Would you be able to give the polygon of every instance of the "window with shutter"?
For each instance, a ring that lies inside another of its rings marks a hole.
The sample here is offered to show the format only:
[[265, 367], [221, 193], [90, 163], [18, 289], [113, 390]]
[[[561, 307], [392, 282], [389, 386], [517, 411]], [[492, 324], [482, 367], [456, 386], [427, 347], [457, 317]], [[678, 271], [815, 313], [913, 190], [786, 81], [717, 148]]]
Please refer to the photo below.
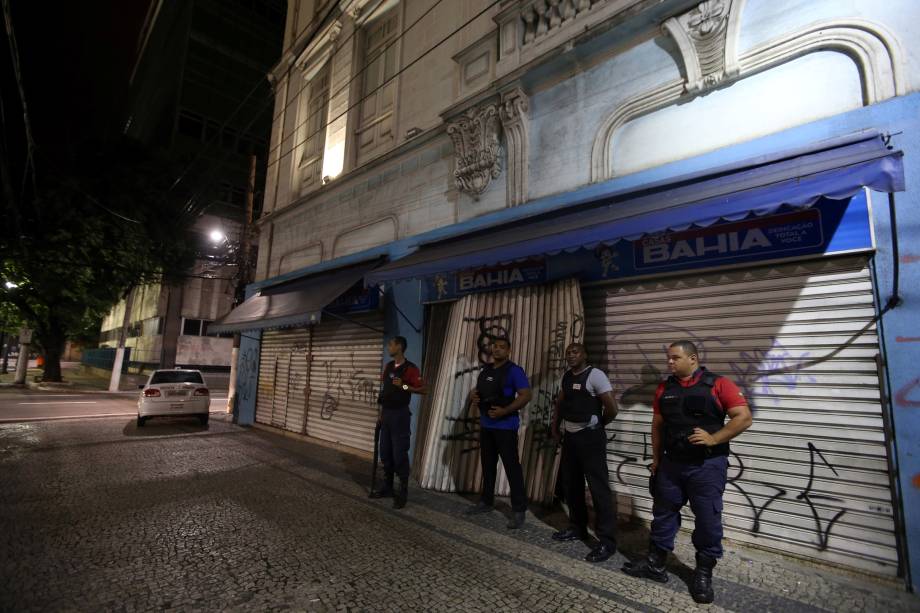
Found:
[[302, 138], [304, 144], [299, 164], [301, 171], [302, 187], [308, 187], [319, 183], [322, 178], [322, 171], [323, 153], [325, 144], [327, 112], [329, 97], [329, 67], [328, 62], [312, 80], [309, 87], [309, 96], [306, 106], [307, 116], [303, 122], [305, 132]]
[[397, 42], [399, 27], [398, 14], [396, 10], [392, 10], [365, 27], [364, 36], [364, 49], [363, 74], [359, 120], [357, 132], [357, 155], [359, 164], [392, 145], [394, 141], [394, 130], [396, 82], [395, 76], [398, 69], [398, 47]]

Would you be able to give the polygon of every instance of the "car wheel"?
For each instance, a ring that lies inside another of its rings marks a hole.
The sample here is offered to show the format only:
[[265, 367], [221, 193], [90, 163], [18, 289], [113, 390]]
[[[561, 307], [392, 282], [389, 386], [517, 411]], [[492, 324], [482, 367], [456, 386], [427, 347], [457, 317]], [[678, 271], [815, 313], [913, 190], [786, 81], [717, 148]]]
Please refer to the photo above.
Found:
[[199, 415], [199, 420], [202, 426], [208, 425], [209, 419], [209, 414], [202, 414], [204, 415]]
[[144, 427], [146, 422], [146, 417], [137, 416], [137, 426], [140, 427]]

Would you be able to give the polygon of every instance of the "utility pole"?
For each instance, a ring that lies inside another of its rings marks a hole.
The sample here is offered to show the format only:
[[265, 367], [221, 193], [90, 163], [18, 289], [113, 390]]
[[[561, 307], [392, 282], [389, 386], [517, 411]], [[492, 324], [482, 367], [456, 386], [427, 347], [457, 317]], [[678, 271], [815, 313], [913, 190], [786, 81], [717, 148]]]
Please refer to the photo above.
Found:
[[23, 386], [26, 382], [29, 357], [29, 352], [32, 338], [32, 330], [25, 328], [21, 328], [19, 336], [19, 354], [17, 362], [14, 384]]
[[[239, 265], [238, 285], [234, 294], [235, 298], [240, 294], [242, 289], [249, 283], [250, 269], [250, 237], [254, 206], [254, 199], [257, 157], [251, 154], [246, 196], [246, 206], [241, 234], [241, 255]], [[227, 413], [232, 414], [236, 405], [237, 387], [237, 367], [242, 334], [235, 332], [233, 339], [233, 347], [231, 357], [230, 373], [227, 408]], [[234, 299], [234, 308], [238, 305]]]
[[124, 359], [127, 330], [129, 326], [134, 299], [135, 289], [133, 286], [125, 298], [125, 309], [122, 326], [120, 331], [118, 343], [114, 362], [110, 379], [109, 392], [115, 392], [119, 390], [121, 373]]

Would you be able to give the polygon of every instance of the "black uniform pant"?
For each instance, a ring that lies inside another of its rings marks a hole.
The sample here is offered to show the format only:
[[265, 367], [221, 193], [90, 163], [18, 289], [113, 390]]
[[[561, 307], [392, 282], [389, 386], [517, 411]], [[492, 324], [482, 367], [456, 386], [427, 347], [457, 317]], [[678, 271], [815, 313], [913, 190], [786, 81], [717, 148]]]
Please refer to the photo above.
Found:
[[661, 549], [673, 550], [675, 537], [681, 524], [680, 510], [688, 501], [695, 517], [695, 528], [692, 535], [692, 541], [698, 552], [717, 559], [722, 557], [723, 551], [721, 543], [723, 532], [721, 517], [723, 508], [723, 496], [727, 481], [728, 456], [717, 456], [695, 461], [681, 461], [672, 459], [665, 455], [659, 465], [656, 473], [652, 523], [650, 537], [652, 542]]
[[411, 413], [408, 407], [397, 409], [383, 408], [382, 413], [382, 419], [379, 444], [387, 485], [392, 486], [394, 474], [399, 476], [402, 486], [407, 485], [410, 471], [409, 454], [410, 441]]
[[592, 497], [595, 514], [595, 532], [601, 543], [614, 547], [616, 543], [616, 503], [610, 488], [606, 454], [607, 440], [604, 428], [597, 427], [593, 429], [585, 429], [575, 433], [565, 432], [563, 440], [561, 466], [561, 471], [565, 485], [565, 494], [572, 526], [578, 530], [583, 531], [587, 528], [588, 516], [584, 487], [586, 480]]
[[494, 504], [494, 493], [497, 474], [497, 462], [501, 459], [509, 483], [512, 511], [523, 512], [527, 510], [527, 502], [522, 469], [518, 455], [518, 434], [516, 430], [489, 428], [482, 427], [480, 431], [480, 455], [483, 477], [483, 486], [481, 501], [490, 506]]

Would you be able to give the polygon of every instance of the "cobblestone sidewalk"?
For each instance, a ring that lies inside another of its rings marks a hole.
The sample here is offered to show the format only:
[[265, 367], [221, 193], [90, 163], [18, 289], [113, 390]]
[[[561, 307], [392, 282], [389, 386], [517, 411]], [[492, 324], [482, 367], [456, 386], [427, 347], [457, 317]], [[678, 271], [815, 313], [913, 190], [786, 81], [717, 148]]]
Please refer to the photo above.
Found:
[[[584, 562], [585, 543], [555, 544], [549, 537], [560, 516], [529, 517], [525, 529], [509, 533], [501, 512], [470, 518], [461, 514], [469, 502], [462, 497], [412, 489], [408, 508], [395, 512], [387, 501], [368, 500], [369, 462], [350, 453], [233, 426], [215, 417], [205, 430], [189, 421], [154, 423], [139, 431], [128, 418], [0, 425], [0, 610], [157, 610], [462, 611], [920, 611], [920, 600], [892, 586], [730, 545], [717, 573], [715, 605], [697, 606], [686, 592], [692, 558], [684, 536], [671, 566], [672, 580], [664, 586], [628, 577], [618, 570], [625, 560], [621, 552], [601, 566]], [[622, 548], [632, 556], [641, 553], [646, 536], [641, 527], [622, 530]]]

